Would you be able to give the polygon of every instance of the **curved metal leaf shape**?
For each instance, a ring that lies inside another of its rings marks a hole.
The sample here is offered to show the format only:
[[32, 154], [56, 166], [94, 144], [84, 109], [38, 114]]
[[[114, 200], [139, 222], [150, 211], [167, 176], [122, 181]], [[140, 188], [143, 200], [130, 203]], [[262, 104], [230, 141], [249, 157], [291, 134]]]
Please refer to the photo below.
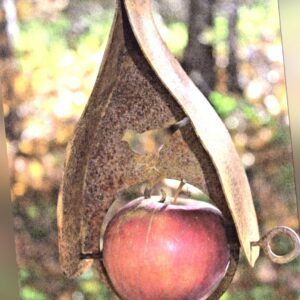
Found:
[[162, 40], [154, 24], [150, 1], [136, 0], [125, 0], [125, 4], [131, 25], [138, 42], [150, 64], [166, 87], [173, 96], [189, 118], [190, 118], [198, 138], [210, 157], [217, 172], [228, 206], [233, 217], [241, 244], [244, 250], [249, 263], [253, 266], [259, 254], [259, 247], [251, 248], [251, 242], [259, 239], [259, 233], [256, 215], [249, 185], [245, 172], [228, 132], [223, 123], [205, 97], [193, 83], [184, 71], [176, 59], [172, 56]]

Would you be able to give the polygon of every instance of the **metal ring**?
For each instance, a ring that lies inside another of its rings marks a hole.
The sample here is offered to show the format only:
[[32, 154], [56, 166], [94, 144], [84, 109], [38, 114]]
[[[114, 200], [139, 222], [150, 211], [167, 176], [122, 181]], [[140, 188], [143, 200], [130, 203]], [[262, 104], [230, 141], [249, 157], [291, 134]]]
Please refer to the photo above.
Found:
[[[295, 231], [288, 227], [284, 226], [280, 226], [273, 229], [266, 234], [257, 242], [252, 242], [252, 246], [260, 246], [271, 261], [278, 264], [285, 264], [290, 262], [300, 255], [300, 239], [298, 235]], [[293, 244], [293, 249], [288, 253], [284, 255], [277, 255], [272, 251], [270, 243], [273, 238], [278, 234], [282, 234], [288, 236], [291, 240]]]

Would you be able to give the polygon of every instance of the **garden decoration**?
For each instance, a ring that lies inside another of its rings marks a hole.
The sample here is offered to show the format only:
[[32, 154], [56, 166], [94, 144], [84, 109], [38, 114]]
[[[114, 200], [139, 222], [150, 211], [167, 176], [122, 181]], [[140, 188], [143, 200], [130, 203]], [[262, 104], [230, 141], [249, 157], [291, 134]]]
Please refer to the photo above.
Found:
[[[198, 229], [206, 227], [209, 235], [213, 235], [211, 227], [218, 231], [217, 239], [223, 239], [224, 254], [222, 278], [208, 283], [209, 287], [202, 295], [197, 287], [190, 296], [218, 299], [229, 286], [238, 265], [240, 246], [250, 266], [254, 267], [261, 247], [273, 262], [285, 263], [295, 258], [300, 252], [300, 241], [298, 235], [288, 227], [278, 227], [261, 237], [248, 181], [242, 164], [228, 132], [223, 123], [207, 100], [189, 78], [164, 44], [156, 28], [152, 17], [150, 0], [116, 0], [116, 11], [108, 44], [92, 94], [75, 130], [74, 136], [67, 150], [64, 175], [58, 202], [58, 227], [60, 262], [64, 273], [70, 277], [78, 276], [94, 263], [103, 281], [109, 284], [114, 283], [114, 288], [121, 297], [128, 299], [117, 286], [117, 280], [113, 271], [118, 255], [111, 259], [114, 243], [112, 234], [117, 234], [113, 224], [125, 218], [135, 220], [132, 212], [141, 210], [143, 214], [157, 206], [160, 213], [173, 214], [176, 225], [189, 224], [202, 232], [200, 237], [204, 239], [205, 231]], [[144, 196], [130, 203], [116, 215], [108, 225], [107, 235], [104, 239], [104, 256], [100, 247], [100, 234], [103, 221], [117, 194], [141, 183], [147, 183]], [[213, 200], [216, 207], [181, 199], [177, 196], [185, 181], [203, 191]], [[173, 198], [167, 196], [162, 192], [163, 196], [152, 196], [151, 187], [162, 178], [182, 180], [177, 193]], [[279, 233], [286, 234], [292, 239], [294, 246], [293, 251], [284, 256], [278, 256], [273, 253], [270, 246], [271, 239]], [[191, 225], [187, 215], [182, 214], [183, 210], [188, 212], [190, 219], [195, 219], [198, 211], [203, 220], [210, 214], [212, 219]], [[144, 299], [152, 299], [150, 295], [145, 294]], [[124, 256], [127, 252], [122, 250], [119, 256]], [[125, 232], [130, 229], [123, 224]], [[182, 227], [183, 239], [186, 231]], [[131, 241], [135, 242], [132, 234]]]

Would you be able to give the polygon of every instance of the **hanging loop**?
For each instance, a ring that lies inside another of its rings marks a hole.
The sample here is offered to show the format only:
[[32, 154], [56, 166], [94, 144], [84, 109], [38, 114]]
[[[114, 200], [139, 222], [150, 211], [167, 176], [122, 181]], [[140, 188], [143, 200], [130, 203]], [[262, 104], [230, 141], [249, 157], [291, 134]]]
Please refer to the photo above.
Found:
[[[285, 226], [278, 226], [273, 229], [264, 235], [259, 241], [253, 242], [252, 241], [252, 246], [260, 246], [271, 261], [278, 264], [285, 264], [290, 262], [300, 255], [300, 238], [296, 232], [290, 228]], [[288, 253], [284, 255], [277, 255], [273, 252], [270, 244], [273, 238], [278, 235], [283, 235], [288, 236], [291, 240], [293, 245], [293, 249]]]

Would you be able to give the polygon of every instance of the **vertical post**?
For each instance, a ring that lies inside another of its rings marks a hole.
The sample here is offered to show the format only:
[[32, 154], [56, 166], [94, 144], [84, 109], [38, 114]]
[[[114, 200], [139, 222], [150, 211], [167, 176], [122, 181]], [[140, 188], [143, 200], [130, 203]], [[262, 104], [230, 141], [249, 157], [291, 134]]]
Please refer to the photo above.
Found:
[[231, 3], [228, 3], [228, 29], [228, 45], [229, 49], [228, 60], [227, 70], [228, 76], [228, 80], [227, 84], [229, 92], [243, 93], [239, 83], [238, 78], [238, 61], [236, 52], [237, 48], [237, 35], [238, 37], [237, 28], [238, 18], [239, 0], [232, 0]]
[[215, 2], [215, 0], [190, 0], [189, 21], [189, 39], [182, 63], [184, 69], [205, 96], [208, 97], [210, 91], [214, 89], [216, 80], [214, 51], [210, 35], [213, 25], [213, 17]]

